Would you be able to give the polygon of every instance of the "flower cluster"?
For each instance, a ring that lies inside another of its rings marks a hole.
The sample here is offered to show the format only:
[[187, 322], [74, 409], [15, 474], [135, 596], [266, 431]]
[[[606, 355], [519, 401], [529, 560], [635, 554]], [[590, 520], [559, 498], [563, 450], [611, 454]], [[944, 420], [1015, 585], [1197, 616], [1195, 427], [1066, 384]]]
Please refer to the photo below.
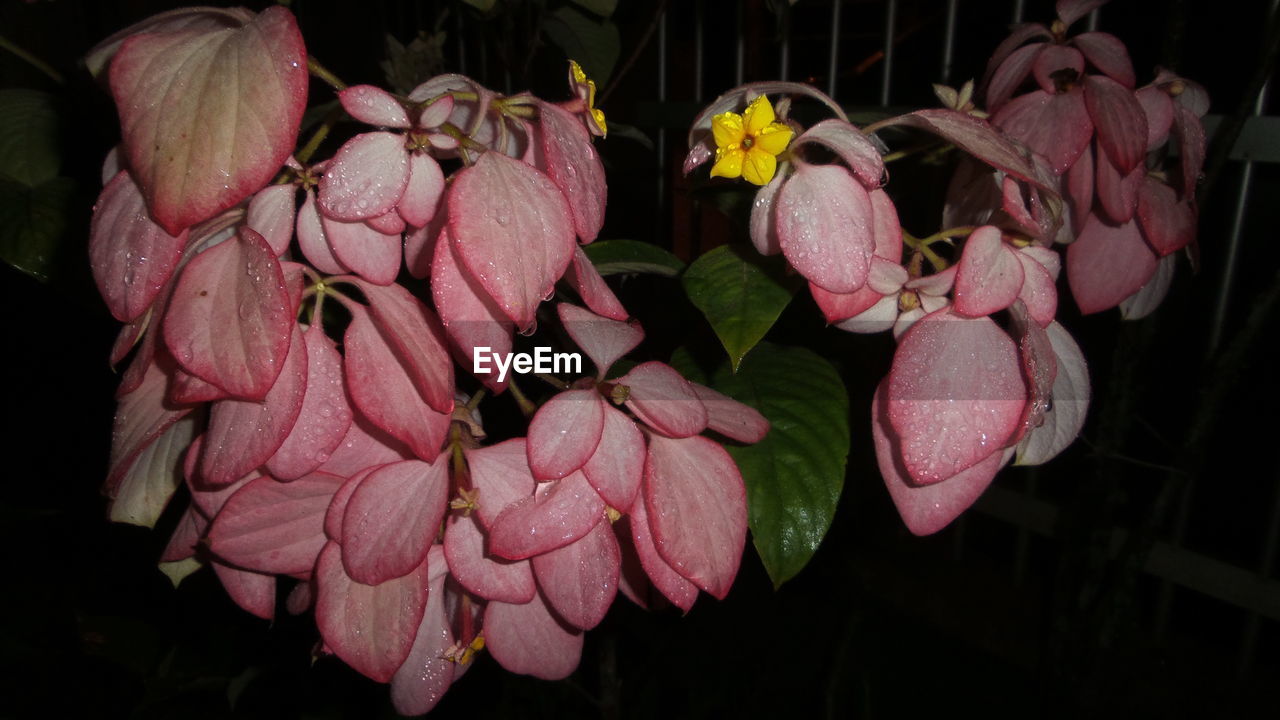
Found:
[[[712, 176], [742, 176], [758, 185], [750, 222], [750, 237], [761, 254], [780, 253], [809, 283], [810, 293], [829, 323], [855, 333], [893, 331], [898, 343], [889, 376], [881, 383], [872, 407], [873, 437], [882, 476], [906, 526], [919, 535], [938, 531], [971, 505], [1006, 463], [1041, 464], [1062, 451], [1080, 433], [1089, 400], [1089, 375], [1080, 349], [1056, 319], [1062, 259], [1054, 246], [1066, 245], [1066, 275], [1071, 294], [1084, 314], [1120, 306], [1126, 317], [1137, 318], [1153, 310], [1167, 292], [1174, 252], [1193, 243], [1196, 223], [1195, 187], [1204, 155], [1203, 116], [1208, 98], [1200, 86], [1162, 71], [1152, 84], [1136, 89], [1132, 65], [1122, 42], [1103, 32], [1067, 36], [1067, 29], [1099, 2], [1060, 0], [1054, 25], [1021, 25], [995, 53], [981, 87], [985, 108], [976, 107], [974, 87], [936, 88], [946, 109], [915, 111], [858, 129], [828, 97], [811, 88], [789, 83], [756, 83], [733, 90], [710, 104], [693, 124], [686, 173], [716, 155]], [[905, 232], [883, 183], [884, 167], [878, 133], [892, 127], [926, 131], [964, 152], [947, 195], [943, 229], [922, 239]], [[786, 115], [794, 98], [818, 100], [835, 115], [806, 129]], [[769, 127], [787, 127], [796, 135], [788, 148], [758, 142], [765, 124], [741, 120], [733, 111], [745, 106], [744, 119], [768, 108]], [[781, 95], [777, 124], [767, 96]], [[1167, 161], [1172, 141], [1177, 143], [1178, 163]]]
[[[395, 706], [406, 715], [427, 712], [482, 649], [510, 671], [557, 679], [575, 670], [586, 631], [600, 622], [619, 590], [643, 606], [660, 594], [687, 611], [701, 589], [723, 599], [737, 574], [747, 530], [746, 492], [738, 468], [715, 437], [749, 444], [763, 438], [769, 425], [757, 412], [650, 361], [612, 378], [610, 370], [644, 335], [580, 248], [600, 233], [606, 197], [604, 169], [591, 141], [607, 129], [590, 80], [571, 63], [569, 102], [555, 104], [525, 94], [503, 97], [458, 74], [432, 78], [403, 98], [367, 84], [339, 89], [344, 113], [370, 128], [344, 142], [333, 157], [312, 162], [313, 142], [294, 152], [306, 92], [308, 59], [292, 15], [276, 6], [261, 14], [198, 8], [157, 16], [110, 39], [92, 53], [90, 65], [105, 73], [121, 116], [124, 142], [107, 160], [89, 242], [94, 277], [111, 312], [124, 324], [111, 360], [124, 363], [106, 491], [112, 519], [152, 526], [175, 496], [186, 503], [161, 563], [175, 582], [207, 563], [235, 602], [260, 618], [273, 618], [282, 583], [289, 613], [315, 612], [322, 648], [374, 680], [390, 683]], [[475, 347], [509, 353], [515, 332], [530, 334], [558, 283], [587, 307], [561, 302], [550, 315], [596, 364], [596, 376], [553, 381], [564, 388], [534, 412], [526, 436], [489, 444], [478, 406], [485, 394], [506, 392], [513, 381], [486, 374], [473, 381], [454, 376], [456, 359], [468, 370]]]

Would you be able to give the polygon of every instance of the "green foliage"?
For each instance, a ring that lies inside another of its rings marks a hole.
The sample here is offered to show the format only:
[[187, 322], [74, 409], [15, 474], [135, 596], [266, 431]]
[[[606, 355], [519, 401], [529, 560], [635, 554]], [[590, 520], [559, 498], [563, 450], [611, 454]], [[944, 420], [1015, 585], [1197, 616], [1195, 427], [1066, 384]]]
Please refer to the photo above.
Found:
[[651, 243], [624, 239], [597, 241], [584, 247], [584, 251], [602, 276], [621, 274], [652, 274], [667, 277], [676, 277], [686, 268], [685, 263], [669, 252]]
[[[612, 21], [596, 19], [571, 6], [565, 5], [545, 16], [543, 30], [551, 41], [564, 52], [567, 58], [577, 61], [589, 77], [600, 87], [605, 87], [619, 58], [621, 41], [618, 27]], [[588, 4], [607, 4], [602, 1]]]
[[734, 371], [738, 369], [744, 357], [767, 333], [789, 303], [799, 283], [783, 275], [784, 265], [778, 257], [764, 258], [732, 246], [721, 246], [706, 253], [693, 262], [684, 273], [683, 283], [690, 300], [704, 313], [729, 355]]
[[13, 88], [0, 90], [0, 175], [28, 187], [34, 187], [57, 176], [60, 164], [60, 153], [58, 147], [58, 122], [53, 97], [47, 93], [26, 89]]
[[53, 96], [39, 91], [15, 88], [0, 90], [0, 258], [16, 268], [40, 280], [47, 280], [58, 245], [67, 230], [69, 217], [75, 210], [76, 184], [72, 179], [58, 176], [61, 164], [61, 155], [58, 144], [58, 117]]
[[780, 586], [807, 565], [830, 526], [842, 490], [849, 447], [848, 394], [833, 365], [809, 349], [761, 343], [734, 373], [724, 365], [713, 375], [711, 387], [762, 412], [772, 427], [762, 442], [747, 446], [726, 446], [741, 470], [748, 492], [749, 523], [754, 543], [775, 586]]

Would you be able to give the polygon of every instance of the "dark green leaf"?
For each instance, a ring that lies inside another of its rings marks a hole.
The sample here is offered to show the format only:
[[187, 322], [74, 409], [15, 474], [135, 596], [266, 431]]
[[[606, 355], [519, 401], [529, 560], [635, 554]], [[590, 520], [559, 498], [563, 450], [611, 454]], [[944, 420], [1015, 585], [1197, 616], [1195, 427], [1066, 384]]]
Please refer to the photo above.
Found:
[[683, 345], [673, 351], [669, 364], [674, 369], [686, 379], [704, 385], [709, 385], [710, 381], [702, 367], [689, 349]]
[[685, 269], [685, 263], [667, 251], [653, 244], [640, 241], [620, 239], [598, 241], [584, 247], [584, 251], [601, 275], [628, 274], [636, 273], [660, 275], [666, 277], [675, 277]]
[[482, 12], [488, 12], [494, 7], [496, 0], [461, 0], [465, 3], [473, 7]]
[[798, 283], [784, 279], [782, 272], [783, 264], [776, 258], [764, 258], [731, 246], [721, 246], [706, 253], [692, 263], [683, 275], [684, 286], [690, 299], [706, 316], [728, 353], [735, 372], [744, 357], [766, 334], [790, 301]]
[[764, 440], [751, 446], [726, 446], [742, 472], [748, 491], [749, 522], [755, 545], [776, 588], [799, 572], [810, 560], [830, 526], [843, 485], [850, 440], [847, 392], [833, 365], [808, 349], [761, 343], [734, 374], [724, 365], [713, 377], [712, 387], [760, 411], [772, 425]]
[[617, 4], [617, 0], [572, 0], [574, 3], [583, 8], [602, 17], [608, 17], [612, 15], [616, 8]]
[[58, 146], [58, 121], [53, 97], [47, 93], [26, 89], [13, 88], [0, 90], [0, 174], [29, 187], [35, 187], [57, 176], [60, 164], [60, 154]]
[[606, 85], [620, 55], [620, 37], [617, 25], [607, 20], [597, 20], [568, 5], [559, 8], [546, 17], [543, 28], [550, 40], [564, 52], [567, 58], [577, 61], [589, 77], [600, 87]]
[[654, 141], [645, 133], [636, 126], [624, 124], [609, 120], [608, 123], [608, 139], [622, 138], [631, 140], [638, 143], [645, 148], [651, 151], [655, 149]]
[[66, 232], [69, 214], [75, 209], [76, 183], [71, 178], [57, 177], [32, 188], [10, 181], [0, 179], [0, 257], [6, 262], [40, 280], [47, 280], [56, 249]]

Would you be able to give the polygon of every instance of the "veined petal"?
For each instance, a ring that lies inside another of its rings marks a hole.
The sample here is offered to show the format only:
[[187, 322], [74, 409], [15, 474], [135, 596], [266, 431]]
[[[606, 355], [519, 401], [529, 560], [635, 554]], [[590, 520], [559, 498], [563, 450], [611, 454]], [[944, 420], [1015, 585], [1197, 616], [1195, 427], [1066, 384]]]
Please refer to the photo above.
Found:
[[765, 94], [753, 99], [745, 110], [742, 116], [746, 134], [753, 136], [757, 135], [762, 130], [775, 122], [776, 118], [773, 107]]
[[744, 121], [741, 115], [731, 112], [726, 112], [715, 116], [712, 120], [712, 128], [717, 147], [721, 148], [740, 144], [746, 135]]
[[776, 173], [777, 161], [775, 156], [754, 146], [746, 152], [745, 162], [742, 168], [742, 177], [753, 184], [762, 186], [768, 183]]
[[736, 178], [741, 176], [747, 153], [734, 145], [722, 150], [717, 150], [717, 159], [710, 172], [710, 177]]
[[771, 155], [777, 155], [785, 150], [794, 135], [793, 129], [780, 123], [773, 123], [763, 128], [754, 135], [753, 149], [759, 149]]

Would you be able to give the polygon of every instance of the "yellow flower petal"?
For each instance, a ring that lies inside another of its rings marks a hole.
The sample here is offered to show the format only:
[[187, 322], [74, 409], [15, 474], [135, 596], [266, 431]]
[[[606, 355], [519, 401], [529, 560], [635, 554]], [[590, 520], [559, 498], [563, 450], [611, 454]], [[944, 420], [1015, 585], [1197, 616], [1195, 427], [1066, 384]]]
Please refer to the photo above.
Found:
[[585, 73], [577, 62], [573, 60], [570, 60], [571, 78], [571, 82], [580, 84], [587, 82], [587, 77]]
[[758, 149], [758, 145], [747, 151], [745, 161], [741, 167], [742, 177], [749, 182], [761, 186], [766, 185], [773, 177], [777, 168], [777, 161], [774, 155]]
[[764, 128], [754, 136], [753, 149], [758, 148], [771, 155], [778, 155], [786, 149], [790, 142], [794, 133], [790, 127], [776, 122]]
[[602, 110], [591, 108], [591, 116], [595, 124], [600, 131], [602, 137], [607, 136], [607, 126], [605, 118], [605, 115]]
[[743, 122], [743, 117], [734, 112], [726, 112], [714, 116], [712, 120], [713, 135], [717, 146], [721, 149], [739, 145], [745, 137]]
[[762, 95], [753, 100], [743, 113], [746, 134], [754, 135], [775, 122], [776, 118], [774, 110], [767, 97]]
[[710, 177], [717, 177], [736, 178], [742, 175], [744, 160], [748, 153], [736, 147], [717, 150], [717, 160], [710, 173]]

